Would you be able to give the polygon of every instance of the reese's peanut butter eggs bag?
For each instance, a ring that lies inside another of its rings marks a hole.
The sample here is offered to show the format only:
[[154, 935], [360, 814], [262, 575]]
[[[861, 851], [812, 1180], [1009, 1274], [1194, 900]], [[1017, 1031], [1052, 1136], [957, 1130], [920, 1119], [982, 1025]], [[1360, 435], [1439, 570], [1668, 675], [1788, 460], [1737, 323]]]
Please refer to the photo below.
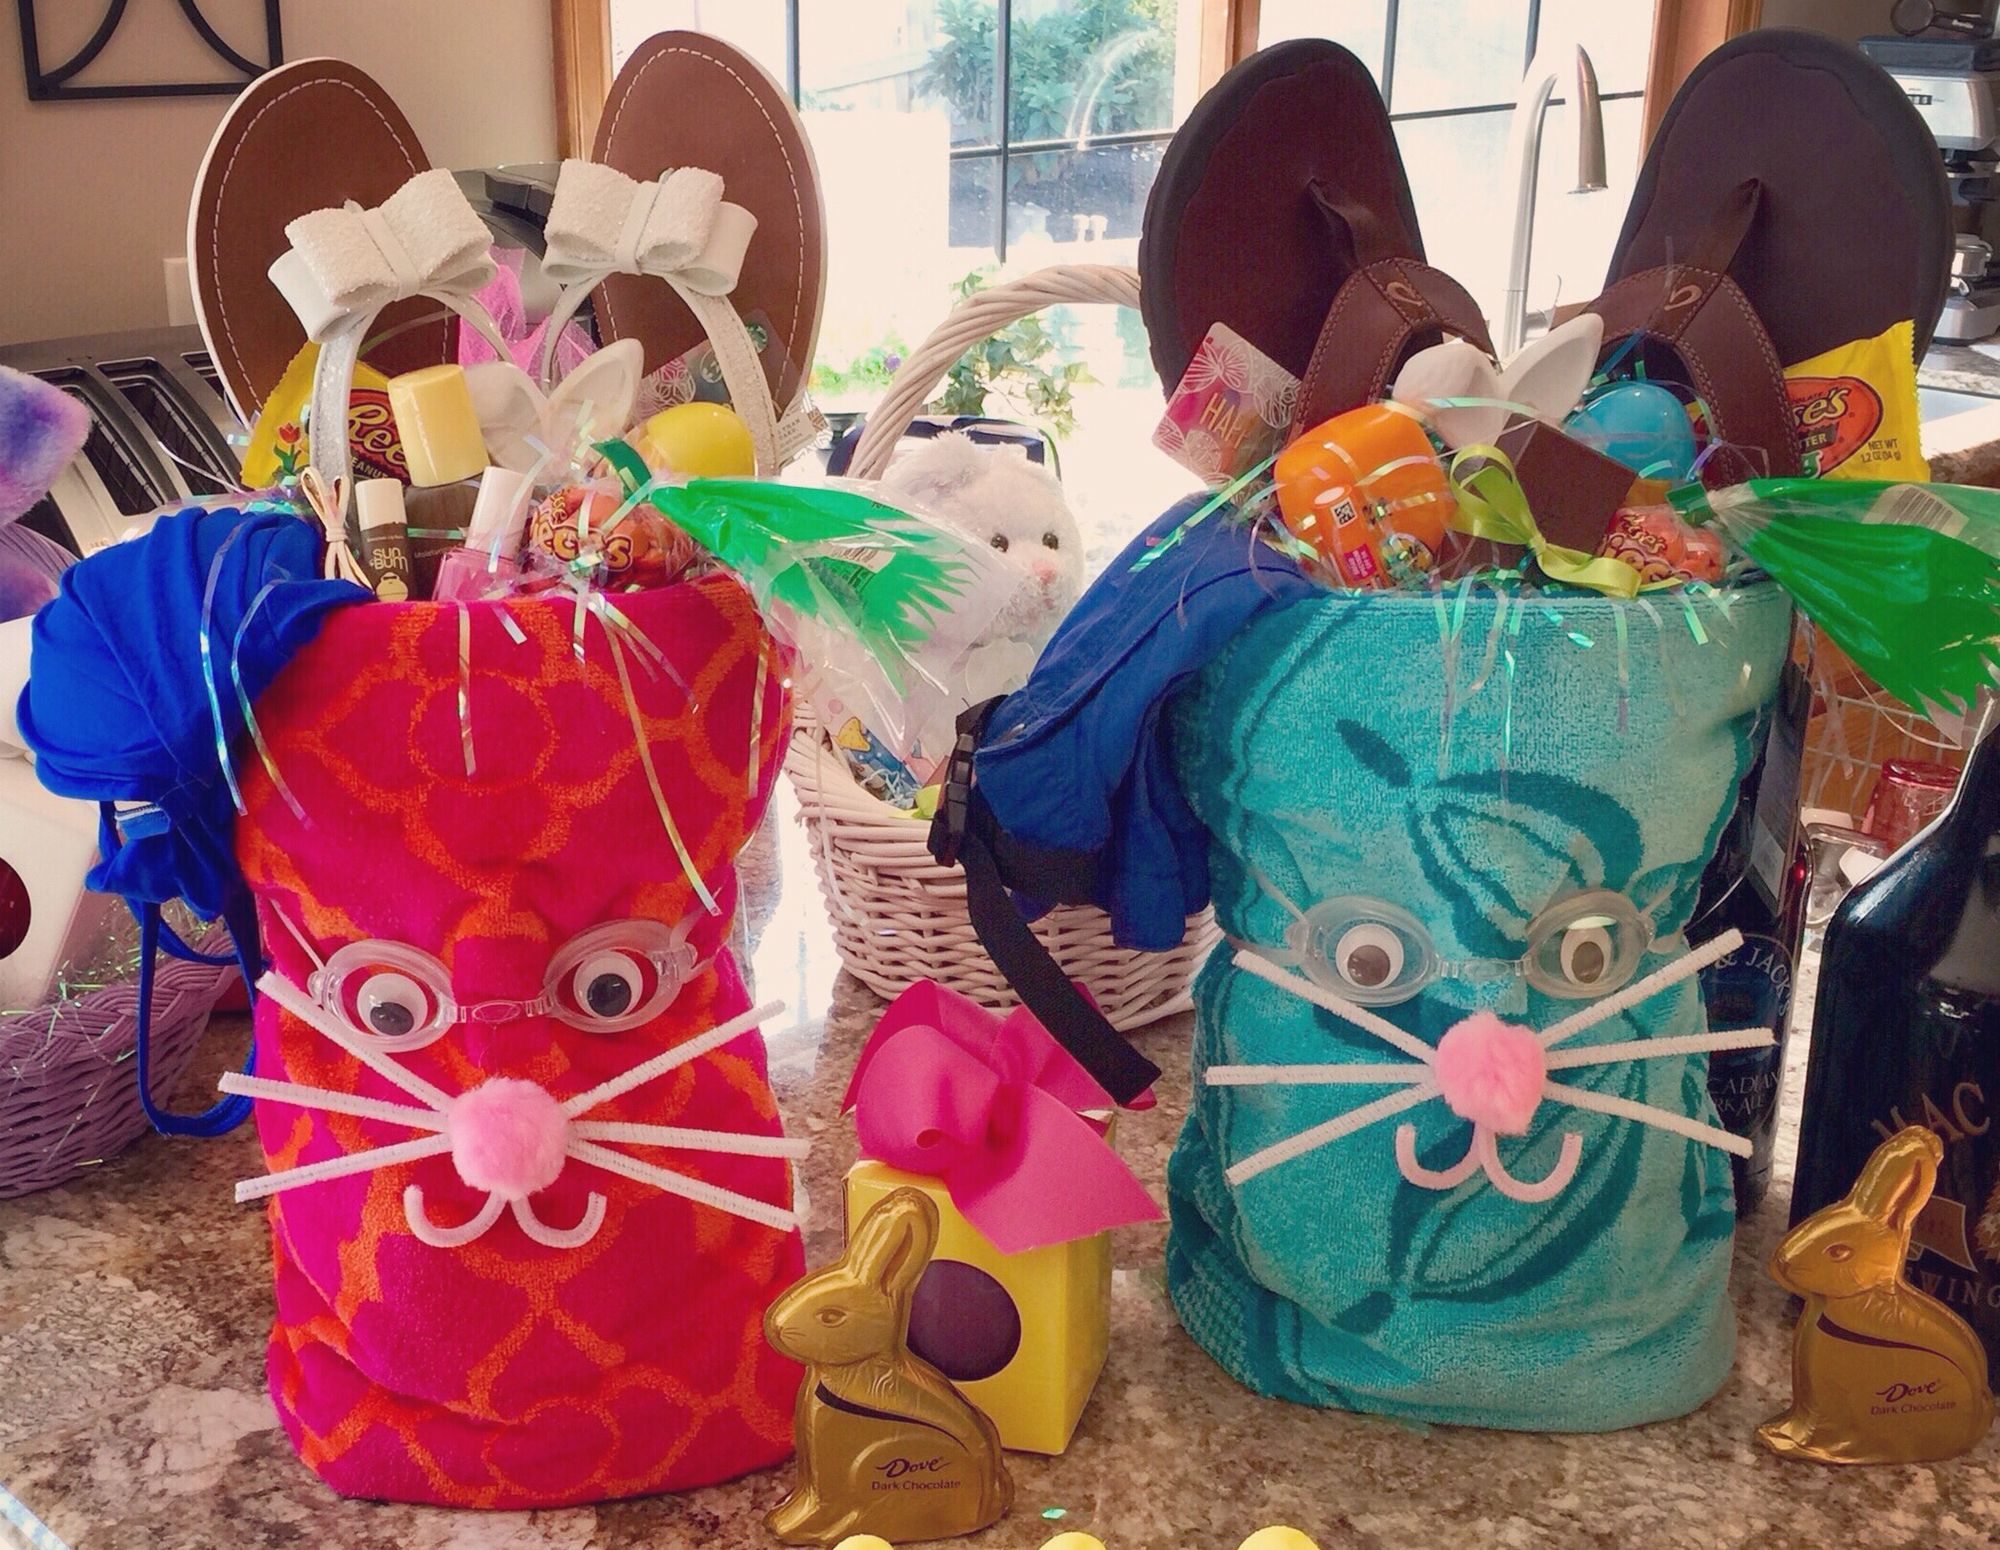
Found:
[[1919, 446], [1919, 418], [1912, 324], [1903, 320], [1875, 337], [1844, 345], [1786, 369], [1787, 388], [1808, 476], [1897, 481], [1929, 481], [1929, 471]]

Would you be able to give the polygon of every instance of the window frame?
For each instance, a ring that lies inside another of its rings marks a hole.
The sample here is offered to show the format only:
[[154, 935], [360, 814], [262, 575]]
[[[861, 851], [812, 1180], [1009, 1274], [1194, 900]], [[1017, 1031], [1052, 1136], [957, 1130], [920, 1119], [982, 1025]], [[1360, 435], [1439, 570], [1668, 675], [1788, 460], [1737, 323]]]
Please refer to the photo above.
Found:
[[[550, 0], [560, 156], [590, 156], [598, 120], [612, 81], [609, 0]], [[1700, 59], [1728, 38], [1761, 24], [1762, 0], [1657, 0], [1644, 92], [1606, 93], [1605, 102], [1644, 96], [1642, 148], [1649, 143], [1670, 99]], [[951, 148], [951, 160], [996, 160], [1002, 196], [996, 200], [995, 250], [1003, 262], [1007, 253], [1005, 187], [1011, 156], [1103, 146], [1165, 143], [1173, 131], [1142, 131], [1059, 140], [1013, 142], [1010, 136], [1010, 53], [1012, 0], [995, 0], [999, 55], [999, 122], [995, 142]], [[1203, 90], [1257, 48], [1262, 0], [1201, 0], [1199, 74]], [[1415, 120], [1511, 110], [1511, 102], [1394, 114], [1394, 46], [1401, 0], [1387, 0], [1382, 90], [1394, 120]], [[787, 87], [796, 103], [801, 95], [799, 0], [787, 0]], [[1541, 0], [1531, 0], [1524, 69], [1538, 41]]]

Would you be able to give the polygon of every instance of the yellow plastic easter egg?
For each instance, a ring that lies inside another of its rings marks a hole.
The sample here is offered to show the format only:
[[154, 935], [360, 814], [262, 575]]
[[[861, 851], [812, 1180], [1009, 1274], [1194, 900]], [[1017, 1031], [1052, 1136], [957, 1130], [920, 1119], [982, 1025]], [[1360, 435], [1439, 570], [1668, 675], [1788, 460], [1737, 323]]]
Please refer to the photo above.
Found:
[[1089, 1534], [1078, 1531], [1069, 1531], [1058, 1535], [1043, 1546], [1041, 1550], [1107, 1550], [1102, 1541]]
[[895, 1550], [890, 1542], [872, 1534], [857, 1534], [843, 1539], [835, 1546], [835, 1550]]
[[689, 477], [712, 478], [751, 477], [755, 471], [755, 449], [749, 430], [742, 418], [726, 405], [698, 401], [673, 406], [654, 415], [642, 426], [638, 450], [655, 472], [671, 472]]
[[1286, 1526], [1270, 1526], [1257, 1531], [1243, 1542], [1238, 1550], [1318, 1550], [1315, 1542], [1299, 1530]]

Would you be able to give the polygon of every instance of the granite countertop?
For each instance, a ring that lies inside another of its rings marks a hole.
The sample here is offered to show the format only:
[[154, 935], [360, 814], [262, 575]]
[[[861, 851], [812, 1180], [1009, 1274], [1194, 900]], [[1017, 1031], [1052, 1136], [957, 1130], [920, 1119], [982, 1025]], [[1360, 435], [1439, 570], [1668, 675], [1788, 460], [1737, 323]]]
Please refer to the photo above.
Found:
[[[2000, 1540], [2000, 1439], [1945, 1465], [1839, 1471], [1775, 1460], [1754, 1441], [1753, 1429], [1788, 1403], [1790, 1311], [1761, 1268], [1783, 1230], [1804, 1055], [1803, 1039], [1792, 1044], [1777, 1188], [1738, 1236], [1734, 1282], [1740, 1337], [1736, 1368], [1721, 1393], [1692, 1417], [1605, 1436], [1549, 1436], [1416, 1427], [1263, 1400], [1233, 1384], [1180, 1330], [1164, 1292], [1162, 1225], [1116, 1233], [1110, 1363], [1067, 1456], [1012, 1456], [1018, 1503], [1010, 1519], [966, 1544], [993, 1550], [1035, 1550], [1061, 1529], [1088, 1529], [1113, 1550], [1233, 1550], [1256, 1527], [1284, 1521], [1335, 1547], [1797, 1547], [1992, 1544]], [[771, 1546], [760, 1519], [788, 1490], [790, 1467], [687, 1495], [544, 1513], [489, 1515], [339, 1500], [294, 1459], [264, 1393], [264, 1345], [271, 1314], [269, 1251], [262, 1210], [231, 1205], [231, 1181], [262, 1170], [251, 1134], [215, 1142], [145, 1141], [68, 1188], [0, 1204], [0, 1484], [73, 1550], [213, 1550], [300, 1544], [318, 1550], [623, 1550]], [[820, 1208], [807, 1240], [815, 1265], [838, 1252], [840, 1179], [855, 1150], [837, 1100], [880, 1003], [836, 968], [798, 830], [782, 821], [746, 894], [759, 931], [758, 991], [807, 1009], [769, 1026], [774, 1077], [792, 1128], [818, 1140], [806, 1177]], [[1121, 1147], [1156, 1194], [1187, 1097], [1186, 1017], [1142, 1034], [1142, 1048], [1166, 1070], [1157, 1109], [1121, 1119]], [[216, 1025], [188, 1100], [243, 1048], [241, 1018]], [[0, 1546], [11, 1536], [0, 1495]]]
[[1936, 481], [1987, 486], [2000, 484], [2000, 342], [1986, 340], [1976, 345], [1934, 343], [1919, 365], [1918, 382], [1921, 389], [1973, 395], [1994, 401], [1924, 421], [1921, 430], [1922, 447]]

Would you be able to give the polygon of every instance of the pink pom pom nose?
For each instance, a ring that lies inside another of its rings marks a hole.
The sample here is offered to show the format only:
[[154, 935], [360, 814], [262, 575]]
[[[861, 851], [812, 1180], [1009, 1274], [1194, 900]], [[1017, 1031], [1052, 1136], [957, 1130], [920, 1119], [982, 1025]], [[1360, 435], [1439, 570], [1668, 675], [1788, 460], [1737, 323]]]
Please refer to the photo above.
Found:
[[513, 1201], [524, 1199], [556, 1182], [564, 1166], [568, 1122], [556, 1100], [539, 1085], [516, 1078], [493, 1078], [460, 1096], [450, 1107], [447, 1125], [455, 1168], [468, 1186]]
[[1454, 1114], [1499, 1134], [1516, 1135], [1525, 1133], [1540, 1102], [1547, 1071], [1544, 1049], [1531, 1029], [1503, 1022], [1491, 1011], [1480, 1011], [1452, 1026], [1437, 1045], [1435, 1069], [1444, 1100]]

